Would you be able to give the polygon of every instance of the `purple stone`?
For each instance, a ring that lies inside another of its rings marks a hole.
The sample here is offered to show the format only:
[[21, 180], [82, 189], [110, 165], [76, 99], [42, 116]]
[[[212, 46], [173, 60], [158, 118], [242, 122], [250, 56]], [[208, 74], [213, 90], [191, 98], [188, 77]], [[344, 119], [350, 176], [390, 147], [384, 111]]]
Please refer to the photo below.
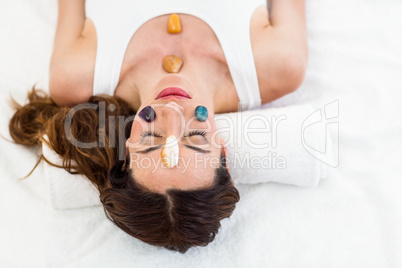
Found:
[[155, 120], [156, 116], [156, 114], [154, 110], [151, 106], [146, 106], [140, 111], [138, 115], [139, 117], [147, 122], [151, 122]]

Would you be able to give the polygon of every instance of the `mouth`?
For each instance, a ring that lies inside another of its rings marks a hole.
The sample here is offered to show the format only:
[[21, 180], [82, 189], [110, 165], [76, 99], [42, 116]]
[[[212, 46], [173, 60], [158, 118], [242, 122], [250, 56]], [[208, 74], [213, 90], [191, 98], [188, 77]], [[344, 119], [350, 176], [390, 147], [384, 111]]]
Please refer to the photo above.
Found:
[[170, 88], [166, 88], [159, 93], [155, 100], [162, 99], [169, 99], [173, 98], [182, 99], [191, 99], [191, 98], [183, 89], [176, 87], [168, 87]]

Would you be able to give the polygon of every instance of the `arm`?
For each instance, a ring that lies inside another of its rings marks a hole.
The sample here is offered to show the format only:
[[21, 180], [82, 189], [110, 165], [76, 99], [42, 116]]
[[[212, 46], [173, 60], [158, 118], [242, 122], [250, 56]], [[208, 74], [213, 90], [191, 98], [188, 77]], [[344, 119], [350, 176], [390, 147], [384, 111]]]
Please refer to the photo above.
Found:
[[55, 39], [54, 43], [55, 51], [60, 50], [67, 46], [71, 46], [81, 35], [84, 28], [85, 22], [85, 0], [58, 0], [58, 19], [56, 31]]
[[85, 8], [85, 0], [58, 0], [58, 19], [52, 56], [50, 66], [50, 75], [49, 88], [52, 99], [59, 105], [71, 105], [87, 101], [92, 94], [92, 85], [88, 85], [86, 77], [92, 73], [88, 71], [88, 57], [87, 53], [89, 47], [83, 35], [86, 23]]
[[305, 0], [274, 0], [269, 3], [270, 11], [270, 24], [273, 29], [277, 32], [278, 38], [281, 38], [281, 41], [289, 42], [296, 53], [305, 60], [307, 60], [307, 38], [305, 10]]
[[256, 37], [253, 45], [253, 49], [255, 53], [255, 59], [259, 81], [262, 103], [267, 103], [296, 90], [301, 84], [304, 79], [308, 55], [306, 24], [305, 13], [305, 0], [273, 0], [268, 3], [269, 11], [265, 13], [265, 24], [260, 30], [256, 30]]

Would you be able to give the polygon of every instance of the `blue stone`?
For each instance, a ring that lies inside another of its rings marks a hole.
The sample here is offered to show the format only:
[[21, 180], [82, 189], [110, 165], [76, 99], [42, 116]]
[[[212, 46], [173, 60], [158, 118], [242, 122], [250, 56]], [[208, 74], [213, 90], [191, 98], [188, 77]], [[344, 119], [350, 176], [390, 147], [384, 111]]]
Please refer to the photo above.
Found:
[[147, 122], [153, 122], [156, 117], [156, 115], [154, 109], [150, 106], [146, 106], [139, 112], [138, 116]]
[[197, 120], [202, 121], [202, 122], [207, 120], [208, 116], [208, 111], [206, 107], [204, 106], [197, 106], [195, 109], [195, 116]]

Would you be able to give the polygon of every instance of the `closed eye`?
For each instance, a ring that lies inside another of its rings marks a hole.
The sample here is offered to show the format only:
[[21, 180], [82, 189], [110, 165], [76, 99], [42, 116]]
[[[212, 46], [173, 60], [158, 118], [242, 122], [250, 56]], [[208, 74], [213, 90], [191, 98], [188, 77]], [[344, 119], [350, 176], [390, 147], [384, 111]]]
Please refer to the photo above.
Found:
[[[206, 132], [205, 131], [195, 130], [193, 131], [191, 131], [187, 134], [183, 136], [186, 137], [197, 136], [197, 135], [205, 137], [206, 136]], [[143, 131], [141, 134], [142, 138], [143, 137], [151, 136], [159, 138], [163, 138], [163, 136], [155, 132], [147, 131]]]
[[147, 131], [143, 131], [141, 134], [142, 138], [143, 137], [151, 136], [159, 138], [163, 138], [163, 136], [155, 132]]
[[205, 131], [195, 130], [190, 132], [186, 135], [183, 136], [185, 137], [189, 137], [199, 135], [204, 137], [206, 136], [206, 132]]

